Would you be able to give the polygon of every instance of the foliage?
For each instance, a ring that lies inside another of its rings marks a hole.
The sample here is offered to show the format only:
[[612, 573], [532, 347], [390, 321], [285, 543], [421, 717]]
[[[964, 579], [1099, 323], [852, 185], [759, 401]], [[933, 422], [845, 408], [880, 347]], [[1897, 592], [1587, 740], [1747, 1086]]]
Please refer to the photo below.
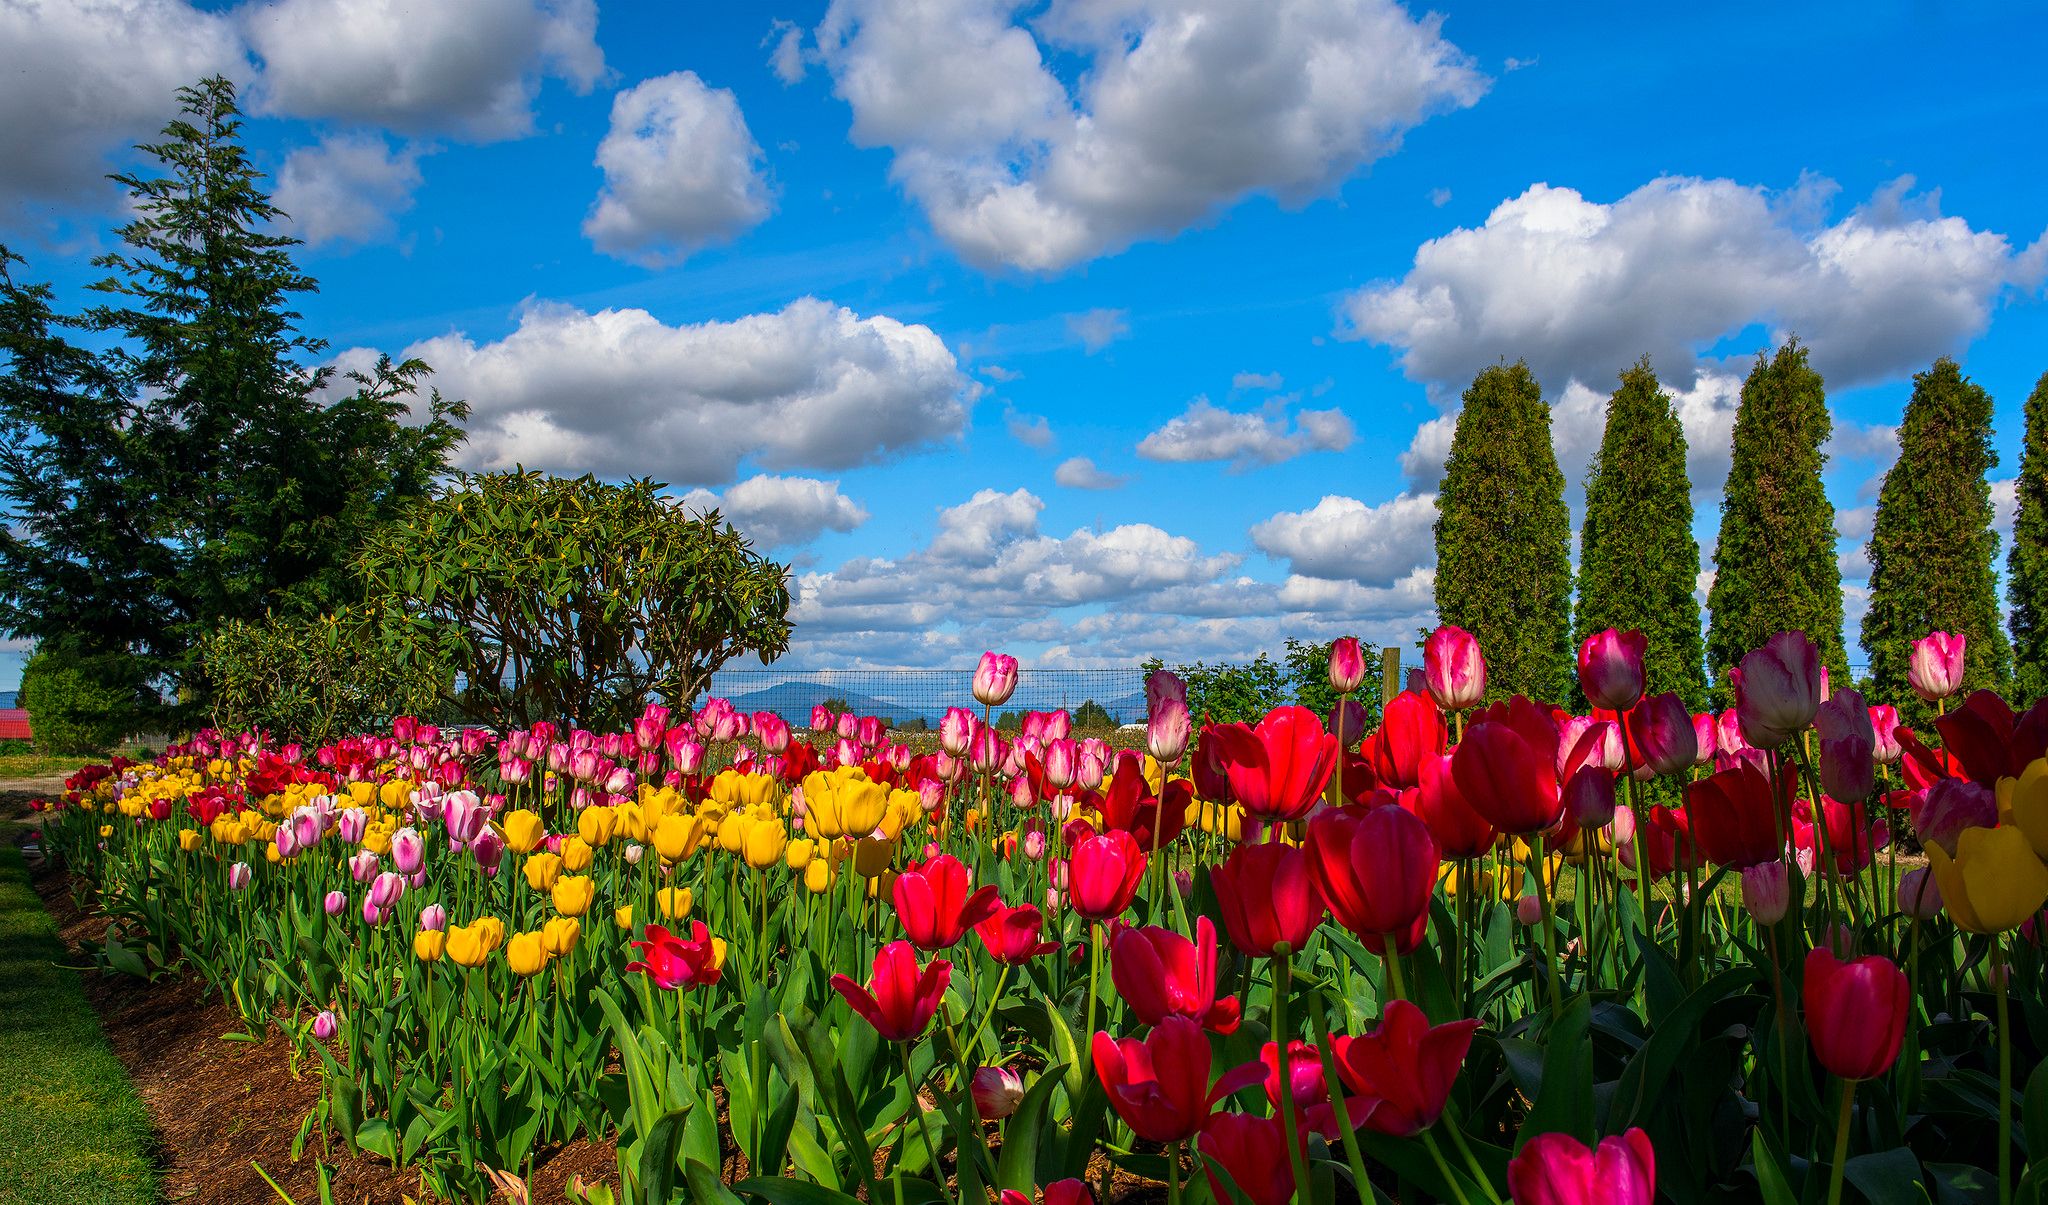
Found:
[[266, 731], [280, 739], [325, 743], [348, 733], [380, 727], [397, 715], [431, 713], [441, 697], [443, 682], [453, 676], [428, 661], [409, 662], [379, 640], [361, 607], [311, 619], [273, 617], [254, 622], [231, 620], [205, 639], [201, 648], [201, 673], [215, 726]]
[[2015, 667], [2015, 695], [2028, 702], [2048, 694], [2048, 374], [2043, 374], [2026, 400], [2024, 414], [2024, 441], [2017, 486], [2017, 510], [2007, 568], [2007, 589]]
[[[1332, 641], [1303, 641], [1287, 638], [1285, 660], [1292, 701], [1315, 712], [1328, 723], [1339, 697], [1329, 684], [1328, 665]], [[1367, 727], [1377, 726], [1380, 709], [1380, 690], [1378, 650], [1362, 639], [1359, 646], [1368, 671], [1365, 684], [1350, 697], [1367, 711]]]
[[[110, 274], [93, 287], [108, 298], [78, 319], [55, 315], [47, 288], [0, 280], [0, 346], [7, 351], [7, 374], [0, 381], [0, 482], [12, 530], [0, 544], [0, 627], [24, 637], [66, 638], [102, 653], [129, 655], [151, 676], [191, 677], [199, 640], [225, 620], [316, 615], [348, 601], [353, 591], [345, 563], [367, 532], [430, 490], [458, 441], [466, 407], [431, 395], [417, 413], [410, 404], [428, 366], [380, 359], [372, 370], [336, 378], [331, 369], [307, 367], [326, 347], [299, 330], [294, 298], [317, 287], [292, 259], [297, 240], [273, 232], [280, 217], [242, 141], [234, 86], [217, 77], [180, 91], [184, 115], [144, 150], [165, 174], [116, 176], [129, 190], [133, 216], [119, 231], [123, 246], [92, 261]], [[86, 351], [62, 336], [64, 327], [81, 327], [109, 351]]]
[[1987, 472], [1998, 463], [1991, 445], [1993, 401], [1984, 389], [1964, 376], [1955, 361], [1944, 356], [1918, 376], [1898, 434], [1900, 455], [1884, 476], [1869, 548], [1871, 567], [1869, 605], [1862, 622], [1861, 643], [1869, 658], [1876, 699], [1897, 704], [1917, 724], [1933, 714], [1909, 689], [1907, 671], [1912, 642], [1931, 631], [1947, 631], [1968, 636], [1964, 690], [2006, 690], [2012, 654], [2002, 627], [1993, 562], [1997, 549]]
[[1640, 630], [1647, 636], [1646, 683], [1650, 692], [1676, 691], [1693, 710], [1706, 704], [1701, 614], [1695, 592], [1699, 565], [1698, 548], [1692, 532], [1693, 515], [1685, 436], [1669, 395], [1661, 387], [1647, 356], [1625, 371], [1608, 404], [1603, 439], [1589, 467], [1586, 482], [1586, 508], [1581, 530], [1575, 644], [1605, 629]]
[[[1291, 701], [1290, 680], [1279, 665], [1262, 652], [1249, 662], [1211, 665], [1200, 661], [1172, 666], [1173, 671], [1186, 682], [1190, 712], [1196, 723], [1255, 723], [1270, 710]], [[1165, 667], [1163, 662], [1156, 657], [1144, 661], [1141, 667], [1147, 674]]]
[[39, 752], [62, 755], [102, 755], [142, 729], [157, 713], [155, 694], [138, 672], [135, 660], [118, 654], [81, 650], [67, 641], [53, 640], [40, 644], [24, 665], [19, 694], [20, 705], [30, 712], [34, 740]]
[[20, 851], [10, 843], [0, 847], [0, 998], [0, 1084], [5, 1084], [7, 1107], [0, 1109], [0, 1200], [11, 1202], [65, 1202], [77, 1205], [150, 1205], [160, 1199], [151, 1154], [150, 1116], [127, 1073], [109, 1049], [98, 1018], [83, 994], [80, 977], [68, 967], [74, 960], [36, 894]]
[[606, 723], [636, 712], [653, 695], [679, 706], [692, 704], [718, 666], [744, 653], [771, 660], [786, 650], [790, 638], [788, 570], [758, 554], [715, 510], [698, 516], [661, 494], [662, 485], [643, 479], [612, 486], [588, 476], [571, 480], [522, 471], [461, 477], [446, 494], [419, 503], [408, 517], [381, 530], [367, 542], [357, 562], [378, 636], [397, 652], [395, 664], [410, 673], [451, 668], [466, 681], [449, 699], [478, 720], [498, 724], [601, 715]]
[[1117, 727], [1116, 721], [1101, 704], [1090, 698], [1074, 710], [1072, 717], [1072, 728], [1076, 730], [1089, 731], [1100, 731]]
[[1487, 651], [1489, 698], [1519, 693], [1547, 700], [1564, 699], [1572, 683], [1570, 517], [1550, 435], [1550, 413], [1526, 363], [1483, 369], [1465, 393], [1439, 495], [1435, 537], [1438, 560], [1434, 594], [1441, 620], [1472, 632]]
[[1808, 364], [1808, 350], [1795, 339], [1768, 356], [1760, 354], [1742, 390], [1715, 554], [1715, 578], [1706, 603], [1711, 616], [1707, 645], [1708, 670], [1717, 706], [1729, 701], [1726, 672], [1776, 632], [1795, 629], [1810, 633], [1835, 681], [1848, 682], [1842, 627], [1841, 581], [1835, 553], [1835, 516], [1821, 479], [1832, 425], [1821, 376]]

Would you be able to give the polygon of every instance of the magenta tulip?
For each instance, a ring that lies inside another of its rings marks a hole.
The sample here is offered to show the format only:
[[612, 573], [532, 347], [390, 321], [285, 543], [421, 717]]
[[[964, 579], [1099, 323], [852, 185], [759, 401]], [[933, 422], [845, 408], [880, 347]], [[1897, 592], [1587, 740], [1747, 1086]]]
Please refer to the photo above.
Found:
[[1593, 707], [1614, 711], [1628, 711], [1643, 694], [1645, 679], [1644, 661], [1648, 639], [1638, 630], [1623, 632], [1610, 628], [1587, 637], [1578, 652], [1578, 674], [1582, 689]]
[[1334, 641], [1329, 650], [1327, 671], [1329, 684], [1339, 695], [1347, 695], [1358, 691], [1365, 680], [1366, 668], [1359, 641], [1355, 637], [1345, 636]]
[[1961, 688], [1965, 669], [1966, 633], [1935, 632], [1913, 643], [1908, 666], [1908, 683], [1919, 697], [1930, 703], [1952, 696]]
[[997, 707], [1007, 702], [1016, 689], [1018, 677], [1018, 663], [1016, 658], [990, 651], [983, 654], [972, 678], [972, 692], [977, 701], [988, 707]]
[[1428, 690], [1439, 706], [1448, 712], [1460, 712], [1478, 704], [1486, 696], [1487, 670], [1478, 641], [1472, 634], [1457, 626], [1445, 625], [1439, 627], [1426, 639], [1424, 647], [1424, 675]]

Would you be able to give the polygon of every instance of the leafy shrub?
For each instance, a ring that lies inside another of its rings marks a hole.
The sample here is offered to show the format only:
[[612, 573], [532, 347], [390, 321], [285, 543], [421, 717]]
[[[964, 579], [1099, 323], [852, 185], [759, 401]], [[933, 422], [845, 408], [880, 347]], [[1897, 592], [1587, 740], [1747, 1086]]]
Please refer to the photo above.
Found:
[[[1262, 652], [1249, 663], [1209, 665], [1201, 661], [1172, 667], [1187, 684], [1190, 712], [1198, 724], [1206, 720], [1217, 723], [1255, 722], [1273, 708], [1291, 701], [1290, 679], [1279, 664]], [[1158, 658], [1146, 660], [1142, 665], [1147, 674], [1164, 666]]]
[[43, 753], [87, 756], [104, 754], [145, 725], [160, 708], [160, 701], [147, 682], [138, 661], [121, 653], [82, 652], [62, 640], [40, 644], [24, 667], [19, 695], [20, 704], [30, 713], [36, 750]]
[[274, 617], [258, 622], [231, 621], [201, 644], [201, 666], [215, 727], [266, 730], [281, 739], [325, 742], [349, 733], [377, 729], [394, 715], [430, 712], [449, 673], [427, 661], [409, 659], [381, 642], [359, 610], [307, 620]]

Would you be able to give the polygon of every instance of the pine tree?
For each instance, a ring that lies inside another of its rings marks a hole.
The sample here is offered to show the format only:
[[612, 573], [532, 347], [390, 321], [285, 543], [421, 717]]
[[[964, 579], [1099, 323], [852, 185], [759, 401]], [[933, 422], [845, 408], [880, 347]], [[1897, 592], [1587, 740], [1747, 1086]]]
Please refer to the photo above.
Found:
[[1686, 467], [1686, 439], [1669, 394], [1662, 390], [1647, 356], [1620, 375], [1620, 385], [1609, 401], [1602, 443], [1590, 466], [1586, 481], [1586, 509], [1581, 531], [1575, 642], [1608, 628], [1641, 630], [1647, 636], [1646, 679], [1650, 692], [1677, 691], [1691, 709], [1705, 706], [1704, 650], [1696, 588], [1700, 557], [1692, 531], [1691, 487]]
[[2012, 543], [2007, 565], [2007, 590], [2015, 668], [2015, 702], [2028, 703], [2048, 694], [2048, 374], [2042, 375], [2026, 402], [2024, 412], [2024, 442], [2017, 485], [2017, 504]]
[[1438, 560], [1434, 593], [1441, 620], [1466, 628], [1478, 637], [1489, 666], [1489, 693], [1500, 695], [1518, 693], [1556, 702], [1565, 698], [1573, 678], [1570, 639], [1570, 517], [1550, 436], [1550, 414], [1538, 384], [1524, 363], [1482, 370], [1465, 393], [1440, 491], [1435, 537]]
[[1715, 557], [1716, 574], [1707, 605], [1711, 615], [1707, 646], [1708, 667], [1717, 705], [1729, 701], [1726, 671], [1779, 630], [1804, 630], [1817, 648], [1834, 681], [1848, 681], [1842, 630], [1842, 599], [1833, 508], [1820, 479], [1827, 457], [1822, 449], [1833, 428], [1820, 375], [1809, 365], [1807, 349], [1793, 339], [1770, 356], [1761, 354], [1742, 389]]
[[1993, 402], [1986, 390], [1964, 376], [1955, 361], [1945, 356], [1914, 378], [1914, 388], [1898, 432], [1900, 452], [1882, 484], [1869, 551], [1871, 567], [1869, 604], [1861, 626], [1861, 645], [1869, 658], [1875, 698], [1918, 710], [1906, 676], [1911, 642], [1937, 629], [1967, 635], [1966, 689], [2007, 689], [2012, 652], [2003, 632], [1993, 563], [1998, 547], [1986, 474], [1999, 461], [1991, 446]]

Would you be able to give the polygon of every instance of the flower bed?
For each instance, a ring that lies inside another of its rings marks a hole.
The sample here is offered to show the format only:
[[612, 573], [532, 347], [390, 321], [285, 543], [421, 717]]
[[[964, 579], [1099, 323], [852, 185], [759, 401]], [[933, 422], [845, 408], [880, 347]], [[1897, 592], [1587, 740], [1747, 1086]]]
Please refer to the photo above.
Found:
[[[652, 706], [625, 732], [439, 730], [410, 721], [313, 750], [245, 734], [201, 733], [149, 763], [87, 767], [50, 806], [44, 830], [117, 924], [106, 958], [132, 971], [182, 965], [229, 1000], [251, 1030], [279, 1024], [322, 1082], [301, 1129], [411, 1167], [445, 1198], [521, 1193], [537, 1152], [584, 1138], [615, 1142], [622, 1197], [643, 1200], [1082, 1202], [1161, 1185], [1173, 1201], [1421, 1199], [1482, 1203], [1740, 1199], [2035, 1200], [2048, 1160], [2040, 911], [2048, 892], [2048, 706], [2020, 715], [1988, 692], [1944, 709], [1926, 740], [1845, 688], [1828, 696], [1810, 642], [1787, 633], [1742, 663], [1736, 708], [1717, 718], [1643, 691], [1640, 638], [1603, 632], [1580, 655], [1587, 716], [1515, 698], [1483, 708], [1484, 662], [1461, 632], [1429, 640], [1424, 677], [1367, 737], [1348, 699], [1329, 718], [1288, 706], [1254, 724], [1195, 727], [1172, 675], [1153, 676], [1144, 755], [1073, 738], [1064, 715], [1031, 715], [1013, 740], [983, 722], [1014, 686], [1014, 662], [991, 654], [931, 752], [912, 752], [871, 719], [816, 714], [807, 733], [713, 700], [687, 717]], [[1348, 697], [1364, 672], [1339, 641], [1331, 684]], [[1946, 664], [1932, 652], [1914, 681], [1940, 700]], [[1908, 830], [1931, 864], [1899, 863]], [[571, 1197], [606, 1201], [609, 1187], [572, 1184]]]

